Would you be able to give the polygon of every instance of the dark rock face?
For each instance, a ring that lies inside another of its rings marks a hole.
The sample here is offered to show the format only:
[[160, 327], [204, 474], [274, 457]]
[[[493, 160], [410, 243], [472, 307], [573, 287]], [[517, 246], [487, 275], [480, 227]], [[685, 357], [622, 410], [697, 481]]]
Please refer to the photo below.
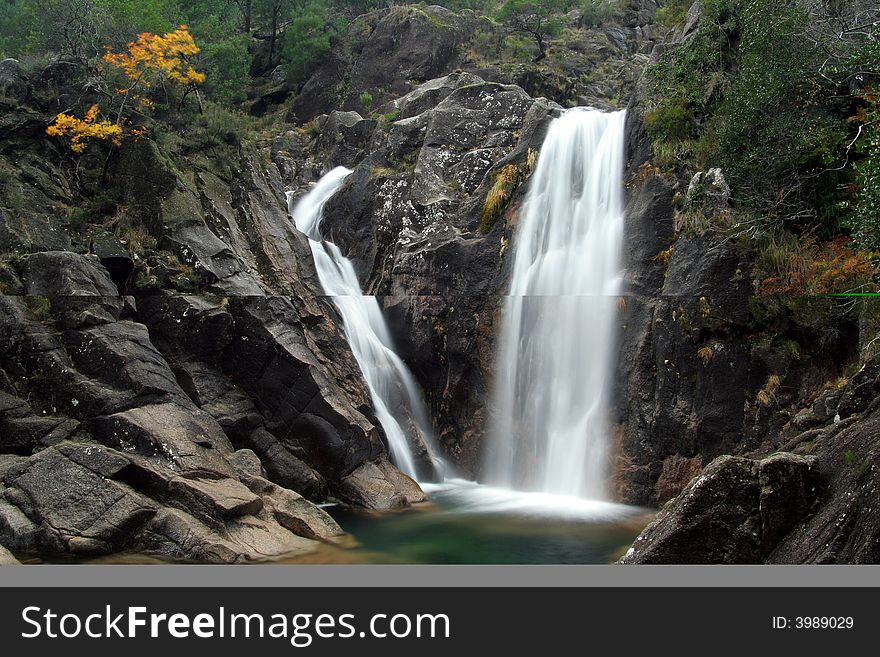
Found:
[[[511, 52], [505, 44], [508, 28], [467, 9], [457, 13], [438, 7], [395, 6], [358, 17], [335, 43], [329, 55], [294, 92], [287, 119], [303, 124], [338, 110], [376, 113], [378, 118], [391, 112], [387, 103], [432, 80], [461, 70], [489, 81], [520, 86], [532, 97], [545, 97], [566, 106], [577, 104], [610, 109], [627, 100], [655, 45], [651, 25], [657, 5], [651, 0], [636, 0], [617, 15], [622, 20], [599, 26], [585, 26], [582, 14], [573, 10], [568, 21], [569, 33], [553, 42], [547, 57], [534, 62], [535, 52]], [[283, 84], [257, 100], [252, 111], [263, 112], [268, 102], [278, 102], [289, 89]], [[360, 97], [366, 93], [367, 103]]]
[[303, 123], [335, 109], [348, 110], [362, 110], [359, 95], [366, 90], [372, 95], [374, 104], [378, 106], [409, 91], [411, 80], [426, 81], [443, 75], [454, 69], [461, 62], [460, 43], [473, 32], [475, 22], [439, 6], [430, 6], [423, 9], [395, 7], [386, 12], [375, 12], [359, 18], [350, 29], [350, 38], [344, 39], [304, 85], [291, 105], [289, 117]]
[[[443, 449], [464, 472], [473, 475], [478, 471], [485, 402], [492, 365], [494, 316], [506, 276], [503, 256], [524, 190], [549, 120], [562, 109], [552, 103], [530, 97], [519, 87], [483, 81], [472, 74], [456, 73], [424, 84], [383, 107], [399, 118], [389, 124], [375, 127], [367, 140], [369, 155], [358, 163], [340, 191], [327, 204], [322, 226], [326, 235], [352, 259], [366, 291], [382, 297], [398, 350], [424, 388]], [[480, 227], [483, 204], [500, 170], [507, 167], [517, 170], [524, 183], [514, 190], [506, 211], [491, 225]], [[312, 146], [317, 154], [327, 152], [329, 157], [344, 156], [338, 145], [347, 143], [350, 127], [368, 124], [350, 116], [335, 120], [332, 114], [323, 126], [337, 126], [337, 136], [326, 131]]]
[[[626, 173], [629, 201], [626, 209], [625, 270], [625, 298], [621, 303], [620, 331], [617, 349], [620, 375], [615, 382], [615, 448], [614, 485], [621, 500], [637, 504], [658, 505], [675, 496], [698, 471], [721, 454], [742, 454], [763, 445], [778, 446], [809, 418], [795, 418], [798, 409], [838, 376], [857, 358], [852, 337], [857, 329], [850, 319], [837, 320], [838, 340], [817, 346], [810, 335], [768, 322], [755, 312], [756, 296], [751, 253], [738, 249], [720, 232], [709, 229], [694, 230], [678, 224], [682, 213], [672, 204], [676, 187], [683, 196], [682, 183], [659, 176], [651, 164], [651, 147], [640, 120], [639, 98], [631, 105], [627, 124]], [[707, 216], [725, 212], [726, 196], [721, 172], [714, 169], [691, 184], [694, 188], [705, 183], [700, 210]], [[834, 417], [823, 400], [816, 408], [825, 419]]]
[[759, 461], [739, 457], [723, 456], [715, 460], [672, 501], [642, 533], [619, 563], [627, 564], [702, 564], [761, 563], [801, 517], [809, 513], [819, 499], [821, 483], [816, 458], [779, 453]]
[[[0, 543], [16, 554], [43, 556], [60, 555], [91, 556], [126, 550], [154, 553], [169, 560], [254, 561], [313, 550], [316, 540], [334, 540], [342, 531], [320, 510], [297, 493], [262, 479], [259, 459], [251, 452], [250, 472], [241, 472], [242, 458], [214, 416], [197, 406], [178, 384], [166, 358], [153, 346], [146, 326], [127, 319], [102, 318], [103, 323], [84, 322], [80, 327], [57, 331], [51, 325], [71, 322], [64, 305], [53, 304], [45, 297], [3, 297], [0, 334], [2, 452], [0, 456]], [[99, 271], [101, 266], [88, 257], [64, 254], [69, 272]], [[49, 256], [44, 274], [58, 258], [54, 254], [37, 254], [25, 261], [26, 270], [33, 266], [36, 255]], [[196, 297], [193, 304], [209, 315], [216, 308]], [[384, 501], [356, 491], [359, 501], [376, 505]], [[106, 297], [79, 296], [59, 299], [79, 298], [100, 304]], [[338, 490], [351, 490], [337, 474]], [[205, 331], [203, 337], [213, 338], [217, 332]], [[194, 305], [182, 304], [190, 312]]]
[[810, 436], [794, 447], [795, 452], [815, 454], [823, 477], [827, 483], [820, 507], [810, 516], [797, 523], [795, 527], [781, 539], [766, 560], [770, 563], [863, 564], [876, 564], [880, 559], [880, 515], [876, 504], [878, 485], [878, 439], [880, 435], [880, 425], [875, 406], [863, 417], [841, 422]]
[[[3, 247], [22, 253], [3, 265], [3, 293], [0, 302], [0, 543], [17, 555], [42, 557], [89, 556], [129, 550], [185, 561], [253, 561], [312, 551], [320, 540], [337, 540], [342, 530], [312, 502], [330, 499], [381, 510], [424, 499], [419, 487], [388, 463], [383, 437], [372, 414], [369, 397], [332, 305], [319, 297], [307, 241], [290, 224], [277, 170], [258, 163], [256, 154], [243, 150], [184, 174], [147, 139], [126, 145], [108, 169], [114, 191], [143, 217], [147, 246], [123, 248], [115, 235], [69, 240], [61, 222], [45, 223], [50, 203], [69, 203], [62, 172], [51, 171], [46, 184], [3, 187]], [[32, 176], [25, 170], [32, 148], [19, 130], [8, 144], [20, 145], [14, 176]], [[354, 475], [373, 463], [379, 475], [370, 479]], [[92, 256], [69, 251], [74, 243]], [[28, 189], [29, 198], [8, 196]], [[136, 263], [135, 275], [121, 266]], [[13, 166], [3, 157], [0, 167]]]
[[28, 78], [18, 61], [11, 58], [7, 58], [0, 61], [0, 96], [14, 98], [20, 101], [26, 101], [32, 92], [32, 88]]
[[[840, 412], [819, 427], [802, 432], [781, 446], [782, 451], [762, 458], [764, 447], [749, 458], [724, 456], [712, 463], [666, 506], [635, 543], [621, 563], [766, 563], [861, 564], [876, 563], [880, 557], [880, 511], [876, 506], [878, 447], [880, 434], [879, 397], [875, 394], [870, 403], [858, 413]], [[865, 384], [857, 374], [838, 394], [821, 394], [822, 404], [839, 395], [845, 396]], [[872, 368], [867, 365], [860, 374]]]

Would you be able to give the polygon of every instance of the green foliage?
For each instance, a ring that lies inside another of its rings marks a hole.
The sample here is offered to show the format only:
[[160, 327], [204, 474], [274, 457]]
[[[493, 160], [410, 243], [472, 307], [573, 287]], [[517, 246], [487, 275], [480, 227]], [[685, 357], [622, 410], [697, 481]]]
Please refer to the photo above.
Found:
[[250, 56], [248, 52], [248, 36], [236, 33], [233, 28], [234, 24], [232, 16], [210, 15], [201, 20], [194, 21], [191, 29], [196, 42], [201, 45], [202, 51], [199, 55], [199, 69], [206, 74], [205, 91], [212, 97], [223, 104], [231, 107], [239, 104], [245, 100], [244, 88], [249, 82]]
[[616, 8], [616, 4], [614, 0], [583, 0], [580, 8], [583, 14], [584, 25], [595, 27], [601, 26], [611, 20], [615, 13]]
[[654, 23], [662, 27], [671, 28], [683, 26], [686, 20], [688, 10], [692, 4], [692, 0], [668, 0], [662, 7], [658, 8], [655, 15]]
[[739, 8], [742, 0], [705, 0], [701, 25], [685, 46], [671, 50], [648, 70], [654, 97], [658, 99], [646, 114], [645, 121], [649, 136], [656, 142], [670, 144], [697, 137], [702, 123], [715, 106], [723, 92], [736, 57], [740, 29]]
[[824, 54], [803, 36], [810, 19], [800, 3], [757, 0], [747, 4], [743, 10], [740, 67], [720, 108], [713, 128], [717, 136], [717, 158], [741, 201], [790, 217], [811, 207], [814, 212], [831, 205], [822, 196], [836, 185], [814, 178], [837, 161], [846, 135], [846, 125], [839, 119], [840, 104], [834, 101], [835, 89], [818, 73]]
[[856, 153], [860, 158], [854, 166], [853, 195], [841, 203], [844, 214], [844, 224], [851, 232], [856, 243], [863, 248], [876, 252], [880, 251], [880, 88], [865, 96], [870, 108], [863, 111], [864, 119], [862, 129], [866, 134], [859, 139]]
[[369, 92], [365, 91], [359, 95], [359, 101], [361, 105], [364, 109], [368, 109], [373, 103], [373, 96]]
[[509, 25], [512, 29], [529, 35], [534, 39], [539, 51], [534, 61], [542, 60], [546, 56], [547, 40], [560, 32], [562, 25], [560, 14], [567, 4], [565, 0], [506, 0], [500, 8], [497, 15], [498, 19]]
[[302, 0], [296, 12], [285, 30], [285, 41], [282, 57], [289, 75], [294, 78], [305, 76], [329, 51], [332, 36], [340, 31], [344, 26], [344, 21], [338, 16], [332, 13], [330, 4], [325, 0]]
[[[644, 120], [659, 164], [669, 169], [698, 170], [720, 165], [732, 189], [732, 200], [745, 210], [762, 215], [766, 222], [797, 230], [811, 230], [821, 240], [840, 234], [841, 196], [855, 172], [847, 160], [855, 161], [856, 189], [865, 212], [859, 211], [853, 195], [845, 220], [862, 246], [880, 246], [880, 222], [871, 219], [872, 180], [877, 177], [864, 116], [855, 122], [846, 120], [852, 112], [854, 80], [867, 79], [880, 68], [880, 45], [875, 38], [865, 38], [865, 29], [876, 31], [876, 24], [856, 7], [847, 6], [843, 14], [807, 0], [704, 0], [701, 18], [694, 32], [682, 44], [666, 52], [648, 71], [651, 99]], [[683, 22], [688, 2], [667, 2], [657, 20], [670, 25]], [[859, 125], [864, 135], [855, 152], [847, 154]]]

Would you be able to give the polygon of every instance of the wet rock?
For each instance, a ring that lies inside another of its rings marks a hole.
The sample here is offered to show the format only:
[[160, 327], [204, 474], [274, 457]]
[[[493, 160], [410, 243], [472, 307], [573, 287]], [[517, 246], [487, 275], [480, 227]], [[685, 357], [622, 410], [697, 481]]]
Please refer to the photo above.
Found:
[[188, 354], [201, 359], [209, 359], [219, 355], [229, 344], [232, 338], [234, 321], [226, 309], [223, 298], [200, 295], [168, 294], [156, 294], [140, 299], [139, 316], [150, 328], [152, 340], [158, 339], [174, 345]]
[[167, 508], [159, 511], [140, 536], [139, 541], [142, 550], [160, 555], [167, 559], [194, 562], [221, 563], [238, 563], [263, 561], [312, 552], [318, 544], [311, 540], [297, 536], [275, 523], [270, 523], [251, 517], [242, 518], [230, 524], [223, 532], [202, 524], [190, 515], [180, 510]]
[[328, 485], [327, 479], [288, 449], [273, 435], [264, 428], [259, 428], [249, 435], [248, 443], [259, 456], [266, 469], [267, 475], [270, 480], [284, 487], [295, 491], [309, 499], [316, 500], [322, 499], [326, 496]]
[[93, 420], [95, 438], [104, 444], [121, 450], [159, 459], [171, 469], [187, 476], [233, 477], [235, 472], [223, 456], [232, 453], [233, 449], [227, 438], [213, 418], [201, 411], [187, 408], [174, 403], [160, 403], [131, 409], [107, 416], [99, 416]]
[[746, 325], [751, 319], [747, 301], [752, 293], [752, 282], [749, 277], [749, 266], [732, 245], [718, 237], [705, 233], [693, 239], [683, 238], [677, 241], [670, 260], [662, 293], [664, 297], [676, 297], [690, 304], [697, 302], [696, 311], [703, 321], [715, 319], [731, 324]]
[[23, 281], [26, 294], [45, 297], [50, 301], [57, 322], [61, 328], [73, 328], [108, 323], [119, 319], [123, 306], [118, 290], [107, 271], [96, 257], [61, 251], [35, 253], [29, 256], [23, 264]]
[[168, 364], [151, 343], [148, 330], [143, 324], [124, 320], [90, 328], [85, 330], [69, 331], [64, 334], [65, 343], [74, 363], [79, 371], [104, 380], [131, 392], [133, 397], [152, 399], [163, 396], [184, 398]]
[[816, 458], [779, 453], [759, 461], [740, 457], [724, 456], [715, 460], [674, 499], [668, 503], [637, 539], [620, 563], [631, 564], [741, 564], [762, 562], [799, 520], [811, 511], [820, 498], [820, 476]]
[[345, 378], [333, 379], [329, 364], [320, 364], [308, 346], [307, 338], [292, 305], [279, 298], [263, 299], [239, 299], [229, 305], [236, 322], [236, 333], [233, 343], [227, 350], [226, 365], [240, 386], [247, 391], [266, 420], [266, 428], [293, 452], [300, 450], [309, 455], [311, 465], [330, 478], [349, 471], [365, 460], [378, 455], [383, 449], [376, 429], [357, 409], [353, 408], [341, 386], [345, 384]]
[[28, 455], [38, 448], [54, 445], [68, 438], [81, 424], [77, 421], [69, 418], [48, 416], [29, 416], [31, 417], [10, 418], [0, 421], [0, 452]]
[[665, 180], [657, 176], [649, 176], [641, 186], [632, 193], [625, 214], [626, 236], [623, 258], [626, 269], [627, 294], [650, 294], [662, 286], [666, 267], [660, 256], [669, 246], [673, 239], [674, 231], [672, 206], [671, 202], [673, 194], [671, 187]]
[[[491, 325], [506, 275], [502, 258], [526, 184], [514, 190], [508, 208], [485, 235], [481, 227], [483, 206], [500, 170], [510, 165], [526, 179], [540, 147], [547, 124], [559, 108], [543, 99], [534, 100], [517, 86], [486, 82], [468, 74], [455, 74], [426, 83], [387, 107], [397, 109], [402, 117], [389, 126], [386, 148], [384, 135], [373, 137], [379, 148], [357, 167], [337, 194], [326, 205], [323, 229], [353, 262], [366, 292], [383, 296], [398, 351], [418, 378], [439, 428], [443, 448], [470, 474], [479, 467], [479, 437], [482, 432], [482, 407], [488, 387], [494, 333]], [[425, 99], [442, 98], [435, 107], [422, 105]]]
[[222, 293], [242, 295], [258, 295], [263, 293], [263, 289], [251, 273], [247, 271], [239, 256], [203, 223], [188, 223], [175, 228], [166, 239], [171, 250], [176, 253], [182, 262], [195, 268], [196, 274], [204, 279], [204, 283]]
[[342, 479], [342, 490], [348, 498], [367, 508], [379, 510], [390, 510], [402, 508], [409, 504], [424, 501], [425, 495], [414, 481], [394, 468], [385, 459], [377, 462], [367, 462]]
[[259, 476], [243, 475], [241, 480], [251, 491], [261, 497], [267, 509], [281, 525], [298, 535], [316, 540], [336, 542], [344, 533], [337, 523], [324, 511], [293, 491], [274, 484]]

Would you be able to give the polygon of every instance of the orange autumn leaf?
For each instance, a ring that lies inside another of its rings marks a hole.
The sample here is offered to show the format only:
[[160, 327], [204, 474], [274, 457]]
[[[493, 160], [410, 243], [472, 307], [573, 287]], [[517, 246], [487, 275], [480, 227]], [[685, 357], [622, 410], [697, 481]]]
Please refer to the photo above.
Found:
[[73, 152], [82, 153], [86, 148], [90, 140], [109, 141], [117, 146], [121, 143], [123, 132], [121, 126], [111, 122], [99, 119], [99, 105], [94, 104], [86, 112], [82, 119], [61, 112], [45, 130], [48, 135], [67, 139], [70, 148]]
[[188, 58], [199, 53], [200, 49], [195, 43], [185, 24], [173, 31], [162, 35], [141, 32], [136, 41], [128, 43], [126, 51], [118, 53], [108, 51], [104, 56], [104, 61], [117, 67], [131, 80], [149, 86], [149, 80], [145, 79], [149, 74], [154, 73], [174, 81], [182, 85], [199, 84], [205, 82], [205, 75], [197, 71], [190, 65]]

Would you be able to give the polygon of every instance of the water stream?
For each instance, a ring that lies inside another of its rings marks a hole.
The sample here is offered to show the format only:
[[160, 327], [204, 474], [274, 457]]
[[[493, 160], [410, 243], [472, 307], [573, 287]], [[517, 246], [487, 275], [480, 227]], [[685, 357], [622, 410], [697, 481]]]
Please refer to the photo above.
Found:
[[606, 112], [580, 108], [567, 111], [550, 125], [530, 185], [512, 245], [514, 256], [509, 293], [504, 306], [493, 401], [493, 424], [488, 442], [487, 481], [503, 488], [536, 491], [575, 498], [608, 499], [607, 474], [609, 453], [608, 394], [614, 348], [615, 315], [620, 288], [623, 205], [622, 180], [625, 112]]
[[433, 447], [431, 425], [420, 391], [408, 369], [395, 351], [387, 326], [376, 298], [363, 295], [353, 266], [336, 245], [322, 238], [321, 223], [324, 205], [342, 185], [352, 170], [338, 166], [321, 178], [310, 191], [297, 202], [288, 193], [288, 208], [297, 228], [308, 237], [319, 280], [325, 294], [331, 297], [342, 318], [346, 337], [367, 384], [376, 415], [386, 434], [394, 463], [402, 471], [418, 481], [431, 480], [442, 476], [442, 463]]

